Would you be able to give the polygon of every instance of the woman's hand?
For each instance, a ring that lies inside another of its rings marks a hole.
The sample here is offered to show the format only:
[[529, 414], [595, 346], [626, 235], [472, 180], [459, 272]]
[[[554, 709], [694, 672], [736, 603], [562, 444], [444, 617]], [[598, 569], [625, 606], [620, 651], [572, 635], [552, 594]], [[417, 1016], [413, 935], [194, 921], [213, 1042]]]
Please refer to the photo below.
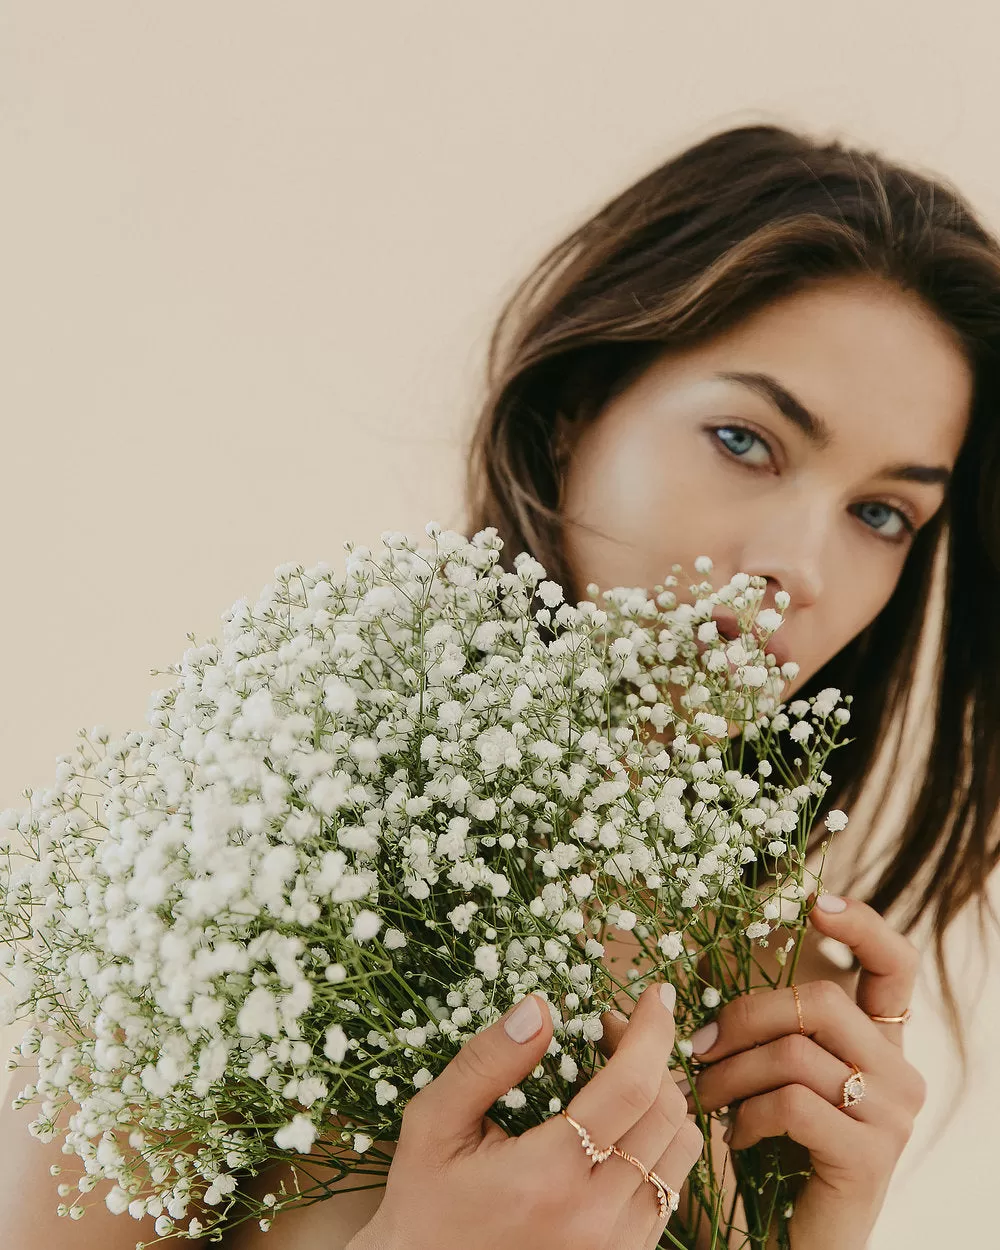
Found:
[[[571, 1246], [576, 1250], [653, 1250], [669, 1219], [659, 1215], [657, 1191], [634, 1165], [617, 1156], [593, 1163], [573, 1126], [559, 1113], [513, 1138], [486, 1116], [497, 1099], [529, 1074], [545, 1054], [553, 1032], [547, 1003], [531, 994], [499, 1021], [468, 1041], [437, 1078], [414, 1095], [404, 1110], [398, 1145], [387, 1178], [385, 1196], [373, 1219], [350, 1241], [347, 1250], [488, 1250], [502, 1245], [524, 1250]], [[702, 1151], [703, 1140], [666, 1065], [674, 1043], [673, 996], [667, 1005], [653, 984], [640, 997], [612, 1058], [572, 1098], [565, 1110], [587, 1130], [598, 1149], [617, 1144], [677, 1191]], [[504, 1030], [513, 1021], [515, 1037]]]
[[[799, 1192], [788, 1228], [792, 1250], [864, 1250], [883, 1203], [889, 1180], [926, 1098], [926, 1081], [902, 1054], [903, 1024], [873, 1022], [866, 1013], [901, 1016], [910, 1002], [920, 961], [919, 951], [868, 905], [851, 899], [840, 914], [813, 909], [809, 914], [818, 931], [851, 947], [862, 967], [855, 1000], [835, 982], [817, 979], [797, 987], [806, 1035], [801, 1035], [792, 988], [741, 995], [720, 1009], [715, 1041], [695, 1056], [706, 1065], [694, 1080], [700, 1106], [705, 1113], [728, 1106], [731, 1110], [730, 1150], [744, 1149], [768, 1137], [786, 1135], [808, 1149], [814, 1172]], [[853, 1074], [852, 1061], [862, 1071], [867, 1093], [857, 1104], [841, 1110], [844, 1082]], [[689, 1092], [688, 1110], [696, 1105]]]

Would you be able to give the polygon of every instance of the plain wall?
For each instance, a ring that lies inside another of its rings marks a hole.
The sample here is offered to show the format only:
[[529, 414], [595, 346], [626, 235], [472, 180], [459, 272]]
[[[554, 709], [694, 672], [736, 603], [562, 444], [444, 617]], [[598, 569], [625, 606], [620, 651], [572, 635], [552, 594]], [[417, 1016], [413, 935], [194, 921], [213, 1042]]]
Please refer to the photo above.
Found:
[[[404, 3], [139, 2], [7, 0], [0, 12], [0, 129], [3, 364], [0, 523], [6, 566], [2, 602], [3, 715], [0, 719], [0, 807], [23, 806], [23, 788], [45, 786], [81, 728], [104, 722], [116, 733], [144, 721], [147, 697], [189, 643], [216, 635], [229, 604], [260, 589], [283, 560], [340, 560], [345, 538], [372, 541], [385, 529], [419, 530], [429, 518], [460, 526], [462, 447], [478, 397], [488, 333], [505, 294], [543, 251], [605, 200], [680, 148], [726, 125], [771, 120], [868, 144], [955, 181], [994, 228], [999, 224], [997, 18], [985, 3], [711, 3], [576, 0]], [[993, 942], [989, 985], [981, 987], [986, 957], [963, 921], [952, 937], [974, 1060], [972, 1088], [946, 1133], [938, 1127], [954, 1096], [955, 1061], [927, 971], [914, 999], [905, 1052], [928, 1079], [930, 1097], [895, 1175], [871, 1250], [907, 1250], [990, 1243], [995, 1236], [996, 1115], [1000, 1105], [1000, 985]]]

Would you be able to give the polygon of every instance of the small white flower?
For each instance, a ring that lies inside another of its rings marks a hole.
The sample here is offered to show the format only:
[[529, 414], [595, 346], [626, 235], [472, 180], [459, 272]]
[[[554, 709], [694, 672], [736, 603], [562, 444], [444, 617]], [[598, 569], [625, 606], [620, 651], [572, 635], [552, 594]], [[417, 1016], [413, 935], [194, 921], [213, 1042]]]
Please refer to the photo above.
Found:
[[393, 1084], [384, 1080], [377, 1080], [375, 1088], [376, 1102], [380, 1105], [386, 1105], [395, 1100], [398, 1094], [398, 1088]]
[[276, 1132], [274, 1136], [275, 1143], [280, 1149], [294, 1151], [298, 1153], [309, 1153], [318, 1133], [317, 1128], [307, 1116], [298, 1113], [291, 1121]]
[[833, 809], [828, 814], [825, 821], [825, 825], [830, 832], [838, 832], [846, 828], [849, 819], [845, 812], [838, 809]]
[[683, 952], [683, 941], [681, 933], [675, 931], [660, 936], [657, 940], [657, 948], [667, 960], [676, 960]]
[[340, 1024], [333, 1024], [327, 1028], [325, 1038], [324, 1053], [334, 1064], [341, 1064], [346, 1054], [348, 1038], [344, 1030]]
[[567, 1081], [572, 1082], [577, 1079], [579, 1069], [577, 1064], [570, 1054], [564, 1053], [560, 1061], [559, 1070], [561, 1076]]
[[783, 622], [783, 617], [776, 611], [772, 609], [764, 609], [757, 614], [756, 623], [760, 628], [772, 633], [778, 629]]
[[368, 941], [376, 936], [382, 923], [381, 918], [375, 913], [366, 909], [362, 909], [355, 918], [352, 931], [355, 941]]
[[489, 980], [494, 980], [499, 976], [500, 968], [499, 956], [495, 945], [481, 945], [476, 949], [474, 959], [476, 968]]

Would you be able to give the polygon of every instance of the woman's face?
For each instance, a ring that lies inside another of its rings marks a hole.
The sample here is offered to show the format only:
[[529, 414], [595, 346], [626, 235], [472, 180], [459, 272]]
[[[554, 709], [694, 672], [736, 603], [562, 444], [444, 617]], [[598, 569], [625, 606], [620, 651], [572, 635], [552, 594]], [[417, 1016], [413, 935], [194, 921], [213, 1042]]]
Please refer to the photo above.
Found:
[[779, 660], [793, 659], [801, 668], [783, 692], [786, 699], [871, 622], [892, 595], [914, 537], [944, 503], [945, 485], [965, 436], [974, 378], [956, 337], [917, 297], [875, 279], [830, 279], [768, 305], [710, 342], [684, 350], [669, 350], [575, 436], [565, 473], [566, 554], [576, 585], [653, 587], [663, 583], [674, 563], [682, 565], [682, 598], [700, 554], [713, 558], [712, 584], [719, 587], [741, 570], [768, 579], [762, 607], [772, 607], [778, 590], [788, 591], [791, 602], [771, 647]]

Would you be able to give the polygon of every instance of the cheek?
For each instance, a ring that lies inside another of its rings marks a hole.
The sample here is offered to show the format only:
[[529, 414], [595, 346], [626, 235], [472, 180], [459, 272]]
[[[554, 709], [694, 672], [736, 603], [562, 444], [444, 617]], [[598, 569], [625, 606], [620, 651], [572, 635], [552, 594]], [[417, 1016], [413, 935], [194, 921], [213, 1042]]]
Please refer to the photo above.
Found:
[[704, 451], [691, 431], [658, 428], [651, 422], [632, 421], [590, 430], [577, 448], [567, 472], [565, 493], [566, 545], [571, 567], [581, 588], [592, 580], [605, 589], [618, 585], [653, 586], [662, 582], [676, 562], [692, 573], [696, 556], [712, 553], [717, 561], [724, 561], [733, 536], [732, 520], [718, 504], [718, 490]]
[[782, 698], [788, 702], [823, 667], [870, 625], [887, 604], [897, 584], [901, 567], [887, 569], [873, 557], [871, 567], [866, 568], [855, 559], [847, 562], [843, 570], [829, 584], [829, 589], [801, 620], [795, 622], [794, 641], [791, 657], [801, 664], [801, 671], [794, 681], [787, 686]]

